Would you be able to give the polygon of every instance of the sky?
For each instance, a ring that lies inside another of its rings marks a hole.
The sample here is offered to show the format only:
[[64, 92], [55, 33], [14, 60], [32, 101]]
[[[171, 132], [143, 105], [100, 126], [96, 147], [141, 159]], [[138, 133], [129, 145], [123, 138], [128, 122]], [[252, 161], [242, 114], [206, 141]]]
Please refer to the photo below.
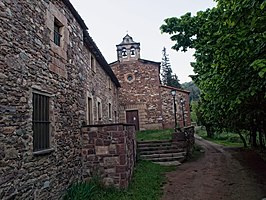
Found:
[[189, 63], [194, 61], [193, 55], [194, 51], [193, 49], [186, 52], [178, 52], [170, 48], [174, 45], [174, 42], [170, 40], [170, 35], [161, 33], [160, 26], [164, 23], [164, 19], [171, 17], [179, 17], [188, 12], [194, 14], [198, 11], [214, 7], [216, 3], [211, 0], [70, 0], [73, 5], [80, 15], [89, 29], [88, 31], [108, 63], [110, 63], [117, 60], [116, 45], [122, 42], [122, 38], [127, 34], [131, 36], [135, 42], [140, 42], [141, 54], [141, 58], [157, 62], [161, 62], [162, 58], [162, 50], [165, 46], [169, 56], [171, 67], [173, 71], [178, 77], [181, 83], [192, 81], [189, 75], [194, 74], [193, 69]]

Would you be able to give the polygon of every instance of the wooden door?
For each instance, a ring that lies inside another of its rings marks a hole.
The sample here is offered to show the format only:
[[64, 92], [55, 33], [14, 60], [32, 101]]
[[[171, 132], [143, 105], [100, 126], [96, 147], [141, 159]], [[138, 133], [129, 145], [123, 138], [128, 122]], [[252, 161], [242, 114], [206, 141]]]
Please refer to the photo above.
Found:
[[131, 111], [126, 111], [126, 122], [131, 124], [135, 124], [136, 130], [139, 130], [139, 123], [138, 110], [133, 110]]

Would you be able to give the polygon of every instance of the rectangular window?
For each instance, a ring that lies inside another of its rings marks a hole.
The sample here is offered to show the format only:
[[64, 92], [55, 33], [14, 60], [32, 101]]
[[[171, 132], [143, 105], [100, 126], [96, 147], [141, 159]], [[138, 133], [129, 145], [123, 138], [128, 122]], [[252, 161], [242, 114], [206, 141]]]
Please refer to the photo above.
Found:
[[90, 98], [88, 98], [88, 113], [87, 111], [88, 119], [88, 124], [92, 124], [92, 99]]
[[112, 83], [111, 78], [108, 78], [108, 87], [110, 91], [112, 88]]
[[97, 107], [98, 117], [98, 121], [101, 121], [102, 119], [101, 107], [101, 103], [99, 101]]
[[91, 55], [91, 68], [93, 72], [96, 72], [96, 66], [94, 57]]
[[60, 34], [60, 30], [62, 26], [60, 22], [55, 18], [54, 21], [54, 43], [58, 46], [60, 46], [60, 42], [62, 35]]
[[117, 121], [117, 111], [114, 111], [114, 120], [116, 124]]
[[48, 149], [50, 148], [50, 131], [49, 110], [49, 97], [44, 95], [33, 93], [33, 114], [32, 118], [33, 126], [33, 151], [38, 151]]
[[108, 114], [109, 120], [112, 120], [112, 107], [110, 102], [108, 105]]

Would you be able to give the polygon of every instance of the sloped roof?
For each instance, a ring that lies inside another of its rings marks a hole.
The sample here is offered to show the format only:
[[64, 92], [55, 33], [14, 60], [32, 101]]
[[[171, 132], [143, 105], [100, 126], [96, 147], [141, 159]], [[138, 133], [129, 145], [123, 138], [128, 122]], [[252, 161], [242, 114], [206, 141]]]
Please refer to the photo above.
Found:
[[[158, 62], [144, 59], [137, 59], [139, 60], [135, 60], [132, 62], [137, 61], [139, 61], [145, 64], [147, 63], [150, 64], [160, 65], [161, 63], [162, 62]], [[118, 60], [116, 61], [115, 61], [111, 63], [109, 63], [109, 65], [113, 65], [121, 62]]]
[[160, 86], [168, 89], [175, 90], [181, 92], [188, 93], [189, 95], [190, 91], [189, 91], [178, 88], [170, 86], [162, 85]]
[[86, 46], [91, 52], [95, 57], [98, 62], [103, 69], [110, 77], [117, 87], [121, 87], [121, 86], [117, 78], [113, 72], [111, 68], [105, 59], [101, 52], [92, 38], [89, 34], [87, 30], [88, 30], [88, 28], [83, 20], [76, 10], [70, 2], [69, 0], [63, 0], [63, 2], [68, 8], [79, 24], [83, 30], [83, 32], [84, 42]]

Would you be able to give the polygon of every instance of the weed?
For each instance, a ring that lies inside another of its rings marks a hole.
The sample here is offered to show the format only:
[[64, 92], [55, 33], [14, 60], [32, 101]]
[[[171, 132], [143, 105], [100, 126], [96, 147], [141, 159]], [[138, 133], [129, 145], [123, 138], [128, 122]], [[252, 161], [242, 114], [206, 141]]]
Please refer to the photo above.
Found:
[[127, 190], [119, 190], [113, 187], [106, 188], [100, 183], [96, 181], [87, 182], [83, 183], [79, 183], [72, 185], [63, 199], [66, 200], [128, 200], [133, 200], [131, 199], [140, 200], [159, 200], [162, 194], [162, 187], [166, 182], [165, 173], [176, 169], [176, 167], [170, 166], [167, 167], [152, 163], [153, 162], [140, 160], [137, 164], [135, 169], [133, 178]]

